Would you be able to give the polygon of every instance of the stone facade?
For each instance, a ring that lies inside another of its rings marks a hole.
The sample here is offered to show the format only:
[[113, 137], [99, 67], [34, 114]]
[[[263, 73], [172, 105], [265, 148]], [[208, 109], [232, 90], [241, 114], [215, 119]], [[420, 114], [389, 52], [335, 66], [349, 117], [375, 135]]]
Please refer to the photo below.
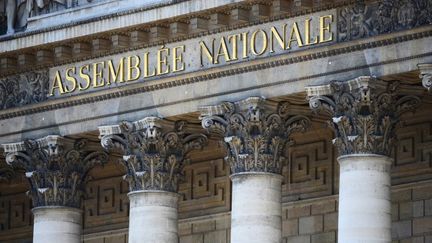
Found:
[[317, 1], [299, 0], [246, 1], [240, 0], [124, 1], [5, 1], [0, 6], [0, 242], [69, 242], [104, 243], [108, 242], [215, 243], [358, 243], [432, 243], [432, 88], [432, 0]]

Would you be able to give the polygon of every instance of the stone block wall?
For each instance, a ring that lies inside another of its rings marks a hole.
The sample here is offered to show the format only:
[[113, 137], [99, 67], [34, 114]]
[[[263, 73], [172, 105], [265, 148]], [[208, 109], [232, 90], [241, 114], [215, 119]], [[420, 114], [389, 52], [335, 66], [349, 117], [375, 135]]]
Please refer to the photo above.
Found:
[[284, 243], [331, 243], [336, 242], [337, 232], [337, 196], [331, 196], [324, 198], [289, 203], [283, 206], [283, 235]]
[[86, 243], [128, 243], [127, 230], [127, 229], [122, 232], [121, 232], [110, 234], [105, 234], [104, 236], [88, 237], [88, 236], [84, 238], [83, 242]]
[[217, 215], [201, 217], [190, 220], [191, 219], [179, 220], [179, 229], [180, 243], [228, 243], [230, 240], [230, 214], [228, 213], [217, 214]]
[[[329, 196], [329, 197], [286, 203], [284, 204], [282, 213], [283, 213], [282, 223], [283, 231], [283, 243], [332, 243], [336, 242], [337, 232], [337, 196]], [[191, 219], [180, 220], [179, 227], [180, 243], [226, 243], [230, 242], [230, 213], [224, 213], [222, 214]]]
[[[337, 243], [338, 194], [332, 196], [288, 202], [283, 204], [282, 218], [283, 236], [283, 243]], [[392, 233], [393, 243], [432, 243], [432, 180], [422, 182], [393, 186], [392, 191]], [[179, 220], [179, 227], [180, 243], [230, 243], [230, 213], [228, 212]], [[122, 232], [114, 232], [102, 236], [92, 235], [85, 236], [84, 243], [123, 243], [127, 242], [127, 228]]]
[[392, 193], [392, 233], [393, 243], [432, 243], [432, 181], [422, 183], [417, 183], [413, 185], [405, 185], [394, 189]]

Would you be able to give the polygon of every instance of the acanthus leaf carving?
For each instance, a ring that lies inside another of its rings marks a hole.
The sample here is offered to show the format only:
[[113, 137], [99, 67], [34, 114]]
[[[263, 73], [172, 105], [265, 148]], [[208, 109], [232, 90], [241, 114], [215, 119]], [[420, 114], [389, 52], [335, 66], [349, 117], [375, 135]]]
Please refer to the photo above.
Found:
[[421, 78], [423, 86], [430, 92], [432, 92], [432, 64], [418, 64], [418, 67], [420, 71], [420, 73], [419, 77]]
[[260, 97], [252, 97], [235, 103], [223, 102], [221, 105], [204, 107], [201, 108], [201, 114], [202, 126], [210, 132], [223, 137], [228, 149], [228, 155], [225, 160], [231, 168], [231, 174], [246, 172], [267, 172], [280, 174], [282, 169], [284, 159], [282, 152], [291, 134], [295, 132], [304, 132], [310, 125], [310, 121], [307, 117], [299, 115], [293, 116], [289, 116], [285, 109], [288, 107], [285, 103], [278, 104], [274, 102], [267, 101]]
[[127, 171], [124, 178], [129, 184], [130, 191], [151, 190], [159, 190], [173, 192], [177, 192], [178, 184], [182, 177], [182, 171], [184, 166], [187, 161], [187, 156], [190, 151], [200, 149], [207, 143], [207, 136], [199, 131], [193, 131], [192, 126], [184, 121], [171, 122], [155, 117], [148, 117], [135, 122], [123, 122], [118, 125], [99, 127], [102, 147], [112, 152], [116, 149], [123, 154], [123, 158], [121, 162], [125, 167]]
[[335, 131], [336, 137], [333, 142], [339, 150], [339, 155], [358, 154], [377, 154], [389, 156], [396, 141], [396, 135], [395, 130], [398, 125], [401, 114], [408, 111], [414, 111], [420, 104], [420, 97], [413, 95], [404, 95], [400, 92], [401, 88], [398, 82], [387, 83], [371, 77], [361, 77], [345, 82], [333, 81], [324, 88], [317, 86], [308, 87], [310, 107], [315, 113], [324, 113], [329, 115], [333, 118], [329, 122], [329, 126]]
[[108, 159], [108, 155], [102, 151], [97, 151], [90, 149], [87, 140], [74, 140], [52, 135], [36, 140], [28, 140], [23, 142], [8, 144], [2, 144], [6, 154], [6, 162], [14, 167], [24, 169], [25, 173], [30, 185], [29, 195], [32, 199], [34, 207], [45, 206], [65, 206], [69, 207], [80, 208], [81, 199], [84, 194], [84, 187], [89, 170], [95, 166], [104, 164]]

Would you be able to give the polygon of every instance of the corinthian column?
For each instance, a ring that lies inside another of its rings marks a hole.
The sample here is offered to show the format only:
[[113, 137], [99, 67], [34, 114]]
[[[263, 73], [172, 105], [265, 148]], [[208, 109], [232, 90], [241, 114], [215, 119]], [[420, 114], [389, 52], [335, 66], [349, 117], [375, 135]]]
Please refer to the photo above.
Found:
[[148, 117], [132, 123], [128, 122], [123, 122], [119, 125], [99, 127], [102, 146], [108, 150], [113, 151], [117, 150], [123, 154], [122, 164], [126, 167], [125, 179], [129, 184], [130, 213], [129, 218], [129, 242], [134, 243], [174, 243], [178, 242], [178, 231], [177, 226], [178, 182], [182, 175], [182, 171], [188, 154], [192, 149], [200, 149], [207, 141], [207, 137], [200, 132], [201, 128], [196, 129], [192, 126], [182, 121], [175, 122], [169, 122], [156, 117]]
[[369, 77], [361, 77], [345, 82], [332, 82], [326, 85], [308, 87], [307, 91], [310, 99], [310, 106], [313, 111], [325, 113], [332, 117], [331, 126], [335, 130], [336, 137], [333, 141], [339, 152], [338, 160], [340, 168], [338, 241], [345, 243], [357, 243], [361, 242], [376, 243], [391, 243], [391, 227], [390, 170], [392, 161], [390, 157], [393, 146], [396, 139], [395, 128], [399, 121], [400, 115], [404, 112], [414, 110], [420, 103], [420, 99], [411, 95], [402, 95], [404, 90], [413, 93], [408, 86], [404, 87], [396, 82], [388, 83]]
[[33, 238], [33, 243], [56, 243], [60, 242], [71, 243], [81, 243], [82, 221], [81, 199], [84, 194], [84, 186], [88, 171], [96, 165], [104, 163], [108, 158], [107, 154], [103, 152], [99, 152], [84, 140], [75, 141], [58, 136], [48, 136], [37, 140], [30, 140], [23, 142], [2, 145], [5, 151], [7, 163], [16, 168], [24, 169], [25, 173], [30, 185], [30, 190], [28, 193], [32, 200], [34, 208], [32, 210], [34, 215]]
[[282, 239], [281, 228], [282, 211], [281, 200], [281, 188], [282, 178], [281, 173], [284, 160], [283, 150], [291, 133], [304, 130], [311, 124], [305, 116], [288, 116], [289, 103], [280, 104], [268, 101], [258, 97], [252, 97], [235, 103], [225, 102], [216, 106], [201, 107], [202, 126], [213, 133], [223, 136], [229, 151], [225, 161], [231, 166], [232, 194], [231, 229], [231, 243], [280, 243]]

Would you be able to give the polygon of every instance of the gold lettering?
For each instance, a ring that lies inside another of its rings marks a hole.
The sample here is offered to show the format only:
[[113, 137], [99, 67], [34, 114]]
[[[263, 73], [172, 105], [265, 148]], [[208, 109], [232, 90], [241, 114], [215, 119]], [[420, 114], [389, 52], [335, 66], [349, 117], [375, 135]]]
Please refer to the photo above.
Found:
[[271, 41], [270, 49], [270, 53], [273, 53], [274, 51], [274, 40], [275, 36], [278, 43], [283, 50], [285, 50], [286, 46], [286, 29], [287, 25], [285, 23], [283, 26], [283, 34], [281, 38], [281, 36], [275, 27], [273, 27], [271, 28], [270, 43]]
[[[160, 75], [167, 74], [170, 72], [170, 66], [167, 62], [167, 56], [170, 55], [170, 49], [166, 48], [163, 45], [160, 50], [157, 51], [157, 62], [156, 75]], [[166, 67], [166, 70], [163, 70], [163, 65], [167, 66]], [[163, 53], [166, 53], [165, 57], [164, 55], [163, 57]]]
[[231, 57], [230, 61], [238, 60], [238, 50], [237, 43], [241, 36], [240, 34], [234, 34], [236, 35], [232, 35], [228, 36], [228, 40], [231, 44], [232, 57]]
[[[333, 34], [331, 31], [331, 25], [330, 25], [333, 21], [333, 15], [328, 15], [324, 16], [321, 16], [320, 19], [320, 28], [319, 43], [321, 43], [328, 42], [333, 40]], [[326, 32], [330, 33], [330, 35], [328, 39], [325, 38]], [[329, 19], [330, 21], [326, 26], [326, 19]]]
[[242, 48], [242, 55], [243, 53], [242, 57], [243, 59], [248, 58], [248, 33], [250, 32], [243, 32], [241, 35], [242, 45], [243, 43]]
[[302, 39], [299, 31], [298, 26], [296, 22], [295, 21], [291, 29], [289, 40], [288, 44], [287, 49], [290, 49], [291, 47], [291, 43], [295, 41], [297, 42], [298, 47], [302, 47], [303, 45]]
[[64, 87], [63, 85], [61, 75], [59, 70], [58, 72], [57, 70], [56, 75], [53, 81], [53, 86], [52, 84], [51, 90], [49, 96], [53, 96], [54, 94], [54, 90], [57, 89], [59, 90], [60, 95], [64, 94], [65, 92]]
[[[93, 81], [92, 79], [93, 87], [96, 88], [102, 87], [105, 85], [105, 81], [103, 77], [103, 68], [105, 67], [105, 63], [103, 62], [95, 62], [97, 63], [93, 63]], [[101, 70], [99, 67], [100, 65], [102, 68]], [[100, 79], [100, 83], [99, 81]]]
[[[251, 50], [253, 54], [259, 56], [263, 54], [266, 50], [268, 46], [267, 35], [268, 34], [264, 31], [260, 29], [258, 29], [252, 33], [251, 40]], [[256, 38], [258, 33], [260, 33], [262, 37], [262, 47], [260, 51], [257, 51], [256, 48]]]
[[[72, 85], [72, 87], [70, 89], [66, 86], [65, 88], [67, 93], [75, 91], [75, 90], [77, 86], [77, 81], [75, 77], [74, 76], [76, 72], [76, 68], [75, 67], [71, 67], [66, 70], [65, 75], [66, 80], [70, 82]], [[70, 74], [71, 70], [73, 72], [72, 75]]]
[[[174, 47], [172, 51], [173, 59], [173, 66], [172, 71], [173, 73], [176, 72], [185, 70], [185, 64], [183, 60], [183, 53], [185, 50], [185, 45], [181, 45], [183, 46]], [[177, 50], [179, 50], [182, 52], [178, 53], [177, 54]], [[178, 64], [181, 64], [179, 68], [178, 65]]]
[[307, 46], [308, 45], [313, 45], [318, 43], [318, 38], [316, 37], [314, 42], [311, 43], [311, 38], [310, 23], [312, 19], [310, 18], [305, 20], [305, 43], [303, 43]]
[[[133, 55], [127, 57], [127, 77], [126, 81], [132, 81], [136, 80], [140, 77], [141, 73], [141, 71], [139, 67], [140, 63], [140, 59], [139, 56], [135, 55]], [[134, 69], [135, 71], [135, 75], [133, 78]], [[132, 60], [133, 58], [134, 60], [134, 61]]]
[[214, 53], [214, 43], [215, 39], [212, 39], [212, 44], [211, 48], [212, 52], [210, 52], [209, 48], [207, 46], [204, 41], [200, 41], [200, 58], [201, 66], [204, 66], [203, 59], [203, 50], [205, 55], [212, 65], [213, 63], [214, 65], [213, 51]]
[[91, 82], [90, 77], [88, 74], [83, 72], [85, 68], [86, 69], [89, 70], [89, 65], [83, 65], [85, 66], [81, 66], [79, 70], [79, 75], [82, 79], [86, 81], [86, 86], [81, 86], [81, 83], [78, 83], [78, 87], [80, 91], [83, 90], [87, 90], [90, 86]]
[[156, 72], [154, 68], [153, 69], [153, 73], [151, 74], [149, 74], [149, 52], [145, 52], [144, 55], [143, 66], [144, 64], [144, 78], [151, 77], [156, 75], [155, 72]]
[[124, 58], [121, 58], [117, 67], [117, 69], [115, 68], [112, 60], [108, 60], [107, 62], [108, 66], [108, 75], [107, 84], [110, 85], [112, 81], [114, 83], [118, 81], [120, 83], [124, 82]]
[[219, 63], [219, 58], [220, 56], [224, 56], [225, 62], [229, 62], [231, 58], [230, 58], [225, 37], [221, 37], [220, 42], [216, 56], [215, 61], [214, 63], [217, 64]]

